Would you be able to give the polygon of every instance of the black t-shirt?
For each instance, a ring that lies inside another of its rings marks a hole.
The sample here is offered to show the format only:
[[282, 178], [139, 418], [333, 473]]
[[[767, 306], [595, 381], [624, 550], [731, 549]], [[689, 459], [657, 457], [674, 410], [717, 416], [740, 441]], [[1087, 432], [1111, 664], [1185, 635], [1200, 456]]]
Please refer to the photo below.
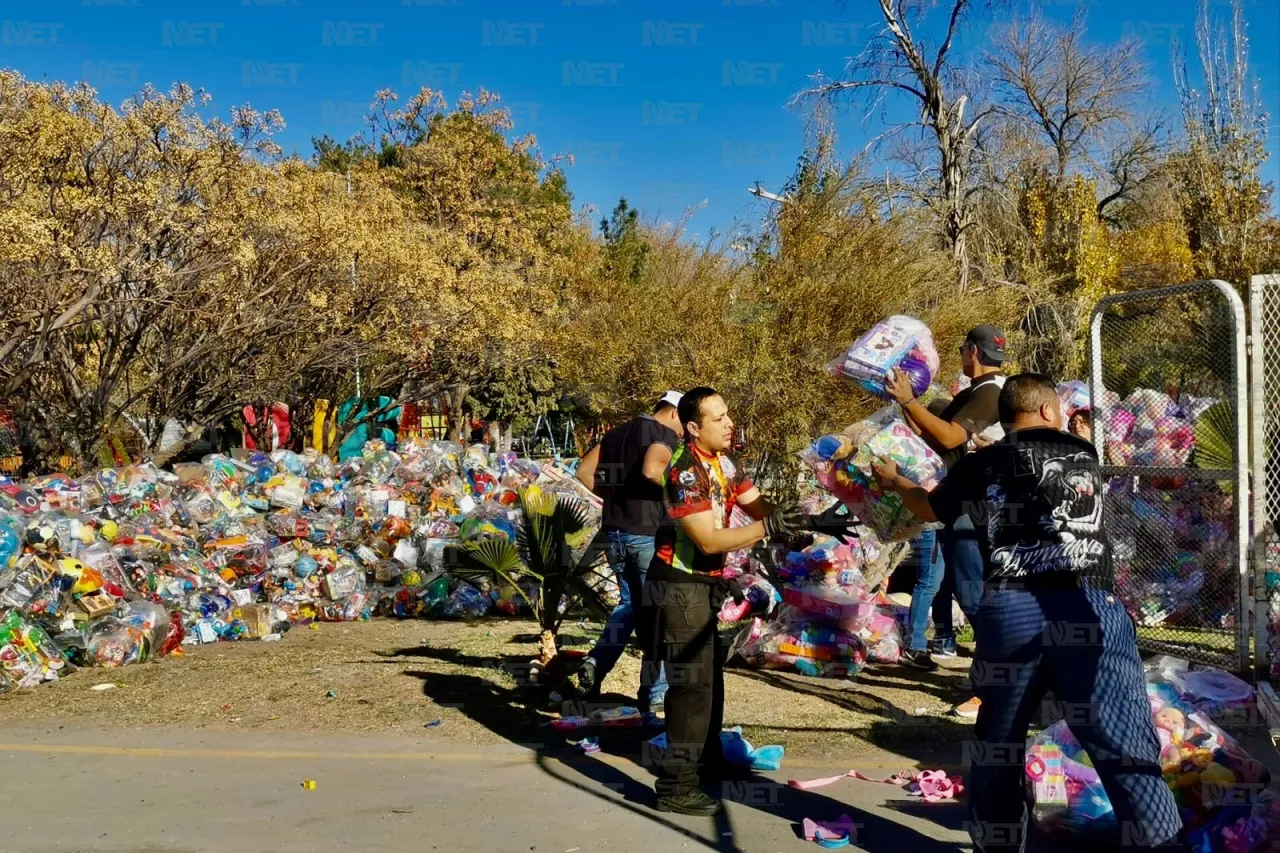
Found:
[[678, 435], [649, 415], [641, 415], [609, 431], [602, 440], [600, 455], [595, 475], [595, 491], [603, 500], [602, 525], [638, 535], [654, 535], [664, 517], [663, 489], [643, 476], [643, 460], [649, 447], [657, 442], [674, 449], [678, 442]]
[[1099, 587], [1110, 590], [1115, 584], [1109, 541], [1103, 523], [1104, 484], [1093, 445], [1051, 427], [1016, 431], [997, 443], [964, 456], [929, 497], [938, 520], [950, 525], [959, 515], [968, 514], [979, 532], [979, 542], [984, 556], [986, 581], [1070, 573], [1091, 579]]
[[[955, 423], [965, 429], [969, 437], [982, 432], [997, 422], [999, 418], [998, 403], [1002, 385], [997, 381], [1001, 374], [989, 374], [976, 380], [967, 388], [962, 390], [938, 414], [939, 419]], [[926, 437], [926, 441], [942, 458], [948, 470], [967, 453], [966, 442], [948, 451]]]

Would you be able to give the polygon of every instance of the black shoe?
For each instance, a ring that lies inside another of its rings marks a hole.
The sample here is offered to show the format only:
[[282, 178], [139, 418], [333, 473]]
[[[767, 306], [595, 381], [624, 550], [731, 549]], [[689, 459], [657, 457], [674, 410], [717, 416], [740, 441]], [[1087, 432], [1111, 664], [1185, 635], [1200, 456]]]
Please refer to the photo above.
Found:
[[586, 657], [577, 673], [577, 683], [579, 691], [589, 697], [598, 697], [600, 686], [596, 680], [596, 662], [590, 657]]
[[664, 812], [691, 816], [708, 817], [713, 816], [722, 810], [723, 806], [721, 802], [710, 797], [701, 791], [695, 790], [687, 794], [662, 797], [658, 797], [656, 809], [660, 812]]
[[958, 657], [957, 647], [955, 641], [950, 639], [943, 639], [929, 641], [929, 651], [932, 656], [950, 659]]
[[907, 650], [903, 650], [899, 663], [903, 666], [921, 671], [931, 672], [938, 670], [938, 664], [935, 662], [927, 651]]

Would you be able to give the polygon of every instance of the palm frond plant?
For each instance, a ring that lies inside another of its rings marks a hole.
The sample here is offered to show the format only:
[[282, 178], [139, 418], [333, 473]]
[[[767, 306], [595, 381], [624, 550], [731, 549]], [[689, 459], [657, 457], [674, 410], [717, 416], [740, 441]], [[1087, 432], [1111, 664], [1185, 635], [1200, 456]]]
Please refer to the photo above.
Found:
[[[569, 609], [575, 602], [601, 613], [608, 613], [608, 603], [588, 582], [597, 554], [591, 547], [580, 557], [576, 557], [568, 539], [588, 526], [588, 517], [584, 503], [573, 497], [546, 492], [535, 485], [520, 491], [519, 504], [522, 514], [515, 542], [494, 538], [464, 542], [460, 549], [460, 566], [454, 571], [459, 578], [474, 580], [482, 577], [512, 587], [532, 610], [540, 628], [539, 662], [546, 664], [557, 656], [559, 629]], [[537, 595], [529, 595], [520, 585], [521, 580], [537, 581]]]
[[1236, 417], [1232, 406], [1226, 402], [1220, 402], [1215, 404], [1202, 414], [1195, 424], [1195, 463], [1199, 468], [1230, 470], [1237, 464], [1237, 452], [1244, 453], [1246, 448], [1236, 449]]

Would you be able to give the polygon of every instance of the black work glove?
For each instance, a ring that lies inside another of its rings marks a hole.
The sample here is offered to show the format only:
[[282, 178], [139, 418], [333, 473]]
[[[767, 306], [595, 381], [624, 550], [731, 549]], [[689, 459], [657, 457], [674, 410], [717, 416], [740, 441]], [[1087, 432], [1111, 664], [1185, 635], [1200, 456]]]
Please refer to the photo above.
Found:
[[769, 515], [763, 520], [766, 536], [770, 539], [786, 540], [795, 537], [804, 526], [805, 517], [796, 502], [786, 501], [775, 507]]
[[732, 598], [736, 604], [741, 604], [745, 599], [745, 594], [740, 582], [736, 579], [717, 578], [710, 588], [709, 593], [709, 599], [712, 611], [717, 613], [727, 599]]

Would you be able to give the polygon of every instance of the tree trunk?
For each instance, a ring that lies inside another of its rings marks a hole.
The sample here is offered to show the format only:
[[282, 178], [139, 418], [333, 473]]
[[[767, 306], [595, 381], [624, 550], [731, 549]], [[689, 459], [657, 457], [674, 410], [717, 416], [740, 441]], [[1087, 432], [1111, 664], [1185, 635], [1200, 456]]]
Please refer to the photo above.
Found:
[[539, 662], [545, 665], [555, 658], [558, 652], [556, 632], [549, 629], [542, 629], [540, 637], [540, 641]]
[[450, 400], [450, 416], [452, 423], [451, 437], [453, 441], [465, 445], [469, 436], [469, 421], [464, 410], [466, 400], [471, 387], [465, 383], [460, 383], [451, 389]]

